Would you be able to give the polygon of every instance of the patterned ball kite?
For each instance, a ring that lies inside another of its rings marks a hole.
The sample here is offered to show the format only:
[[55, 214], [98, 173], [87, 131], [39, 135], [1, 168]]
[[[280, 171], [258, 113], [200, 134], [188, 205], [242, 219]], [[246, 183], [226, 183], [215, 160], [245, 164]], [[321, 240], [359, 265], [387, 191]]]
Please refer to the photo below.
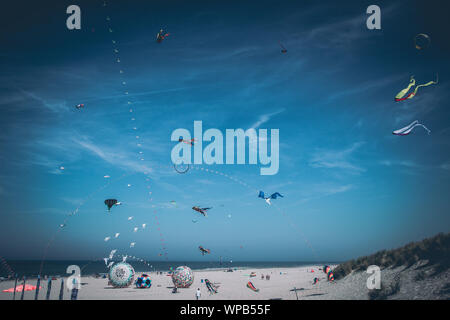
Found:
[[113, 286], [117, 288], [126, 287], [130, 286], [133, 282], [135, 274], [135, 272], [133, 268], [130, 264], [122, 262], [120, 263], [114, 264], [111, 268], [108, 275], [109, 279], [109, 283]]
[[189, 267], [185, 266], [181, 266], [177, 268], [176, 268], [174, 272], [172, 274], [172, 280], [176, 288], [189, 288], [193, 282], [194, 280], [194, 275], [192, 271]]
[[150, 288], [151, 286], [151, 281], [150, 277], [147, 274], [143, 274], [139, 277], [138, 277], [135, 283], [136, 287], [139, 288]]

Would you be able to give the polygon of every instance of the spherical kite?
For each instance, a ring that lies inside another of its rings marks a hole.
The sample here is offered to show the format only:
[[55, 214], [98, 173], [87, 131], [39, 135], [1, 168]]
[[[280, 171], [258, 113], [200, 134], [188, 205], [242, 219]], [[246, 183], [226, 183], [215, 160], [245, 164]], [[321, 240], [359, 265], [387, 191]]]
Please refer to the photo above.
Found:
[[414, 39], [415, 48], [419, 50], [427, 48], [431, 43], [431, 41], [430, 37], [426, 34], [421, 33], [417, 35], [416, 35]]
[[172, 280], [173, 282], [175, 287], [180, 288], [188, 288], [190, 287], [194, 280], [194, 275], [192, 271], [189, 267], [185, 266], [180, 266], [173, 271], [172, 276]]
[[174, 168], [177, 173], [182, 174], [186, 173], [190, 168], [189, 164], [180, 164], [178, 165], [174, 164]]
[[108, 275], [110, 284], [115, 287], [117, 288], [121, 288], [130, 286], [133, 282], [135, 274], [135, 272], [133, 268], [130, 264], [122, 262], [114, 265], [111, 268]]
[[150, 277], [147, 274], [143, 274], [139, 277], [138, 277], [135, 283], [136, 287], [139, 288], [150, 288], [151, 286], [151, 281]]

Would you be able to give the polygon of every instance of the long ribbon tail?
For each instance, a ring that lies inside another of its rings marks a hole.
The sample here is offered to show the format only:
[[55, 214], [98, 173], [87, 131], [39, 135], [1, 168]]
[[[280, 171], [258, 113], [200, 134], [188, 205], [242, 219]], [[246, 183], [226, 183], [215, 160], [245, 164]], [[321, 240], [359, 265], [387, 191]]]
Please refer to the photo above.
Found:
[[430, 130], [425, 126], [421, 124], [417, 124], [416, 126], [422, 126], [427, 132], [429, 136], [431, 134], [431, 130]]
[[437, 81], [430, 81], [430, 82], [416, 86], [415, 90], [414, 91], [414, 95], [416, 95], [419, 88], [422, 87], [426, 87], [432, 85], [434, 85], [438, 83]]

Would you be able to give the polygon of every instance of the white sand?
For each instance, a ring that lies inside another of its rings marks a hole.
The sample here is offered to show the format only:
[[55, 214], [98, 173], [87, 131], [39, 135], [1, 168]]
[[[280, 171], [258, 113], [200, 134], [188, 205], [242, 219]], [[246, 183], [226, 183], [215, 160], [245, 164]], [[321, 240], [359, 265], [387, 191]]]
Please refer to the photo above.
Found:
[[[290, 290], [295, 287], [298, 289], [303, 288], [305, 289], [297, 292], [298, 298], [302, 299], [308, 296], [311, 298], [326, 299], [327, 288], [334, 285], [326, 282], [326, 275], [316, 266], [311, 267], [256, 269], [238, 270], [233, 272], [217, 271], [194, 271], [194, 282], [189, 289], [178, 289], [178, 293], [172, 294], [173, 283], [170, 276], [148, 273], [152, 281], [151, 289], [138, 289], [133, 286], [126, 288], [114, 288], [108, 285], [108, 279], [99, 279], [92, 277], [82, 277], [81, 281], [83, 285], [79, 291], [78, 299], [104, 299], [111, 300], [115, 299], [124, 300], [130, 299], [145, 300], [166, 300], [177, 299], [194, 300], [196, 291], [199, 287], [202, 295], [200, 300], [260, 299], [264, 300], [273, 299], [293, 300], [297, 299], [295, 292]], [[15, 286], [13, 280], [0, 282], [0, 300], [12, 299], [12, 293], [5, 293], [1, 291]], [[210, 295], [204, 282], [202, 284], [200, 279], [207, 279], [219, 286], [217, 294]], [[51, 299], [58, 300], [60, 285], [60, 280], [53, 281]], [[42, 288], [39, 294], [39, 300], [45, 299], [47, 288], [47, 281], [41, 281]], [[35, 291], [25, 292], [24, 299], [34, 299]], [[255, 292], [246, 287], [248, 281], [252, 282], [259, 292]], [[64, 293], [64, 299], [70, 299], [70, 292], [65, 288]], [[261, 274], [270, 275], [270, 280], [261, 280]], [[320, 281], [317, 285], [312, 284], [314, 277], [319, 277]], [[257, 276], [251, 278], [247, 275], [254, 271]], [[27, 284], [36, 285], [36, 280], [29, 280]], [[21, 292], [16, 293], [16, 299], [20, 299]], [[310, 269], [314, 270], [313, 274]]]
[[[309, 267], [258, 269], [237, 270], [233, 272], [217, 271], [194, 271], [194, 282], [189, 289], [178, 289], [178, 293], [172, 294], [173, 283], [170, 276], [148, 273], [152, 281], [151, 289], [137, 289], [134, 285], [127, 288], [114, 288], [108, 285], [108, 279], [89, 277], [82, 277], [82, 286], [79, 292], [78, 299], [115, 300], [170, 300], [175, 299], [194, 300], [197, 288], [201, 289], [201, 300], [267, 300], [272, 299], [293, 300], [297, 299], [295, 292], [290, 290], [296, 287], [299, 300], [367, 300], [369, 292], [366, 285], [369, 275], [365, 272], [354, 272], [342, 279], [331, 283], [327, 281], [326, 276], [317, 266]], [[423, 279], [417, 279], [417, 275], [421, 272], [432, 275], [432, 267], [421, 269], [419, 265], [409, 268], [388, 268], [381, 271], [381, 281], [384, 286], [388, 286], [396, 276], [400, 278], [400, 290], [387, 299], [450, 299], [450, 269], [436, 276], [429, 276]], [[13, 280], [0, 282], [0, 300], [12, 299], [12, 293], [5, 293], [1, 291], [15, 286]], [[205, 284], [201, 279], [207, 279], [219, 286], [217, 294], [210, 295]], [[58, 300], [61, 280], [55, 280], [52, 285], [51, 300]], [[47, 281], [42, 281], [38, 300], [45, 300]], [[34, 299], [35, 291], [25, 292], [24, 300]], [[259, 292], [254, 292], [246, 287], [248, 281], [252, 282]], [[64, 293], [64, 300], [70, 299], [70, 292], [65, 288]], [[312, 284], [314, 277], [318, 277], [320, 281], [315, 285]], [[261, 274], [270, 276], [270, 280], [261, 279]], [[32, 285], [36, 285], [36, 279], [26, 282]], [[256, 272], [256, 277], [249, 277], [250, 272]], [[21, 293], [16, 293], [16, 299], [20, 299]]]

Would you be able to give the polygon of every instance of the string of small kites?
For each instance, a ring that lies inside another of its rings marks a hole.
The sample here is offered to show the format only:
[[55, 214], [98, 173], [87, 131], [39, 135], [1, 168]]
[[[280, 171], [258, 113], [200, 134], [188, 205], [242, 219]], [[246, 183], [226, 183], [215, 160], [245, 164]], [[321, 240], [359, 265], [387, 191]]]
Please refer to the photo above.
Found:
[[[114, 31], [111, 18], [108, 14], [106, 17], [106, 26], [108, 31], [111, 36], [111, 42], [113, 46], [113, 50], [115, 62], [119, 65], [119, 73], [121, 77], [121, 85], [125, 88], [123, 94], [127, 101], [127, 106], [131, 115], [130, 121], [132, 122], [132, 130], [135, 135], [137, 150], [137, 156], [140, 161], [144, 161], [144, 155], [142, 139], [138, 134], [139, 130], [135, 124], [136, 122], [134, 104], [130, 97], [125, 76], [125, 72], [122, 66], [123, 64], [120, 58], [119, 45], [117, 40], [114, 36]], [[157, 212], [154, 205], [152, 205], [155, 219], [155, 225], [160, 237], [161, 249], [159, 256], [163, 256], [168, 261], [167, 251], [167, 247], [161, 230]], [[150, 182], [150, 178], [148, 176], [148, 172], [144, 171], [145, 180], [145, 184], [148, 191], [149, 202], [152, 203], [152, 194]], [[130, 243], [130, 248], [135, 248], [136, 242], [134, 241]], [[113, 238], [111, 236], [107, 236], [104, 240], [106, 242]], [[114, 234], [114, 238], [118, 238], [120, 234], [119, 232]], [[134, 226], [133, 232], [136, 233], [139, 228]], [[144, 230], [146, 225], [145, 223], [141, 225]], [[102, 6], [107, 7], [106, 0]], [[129, 222], [133, 217], [129, 217]], [[131, 187], [130, 183], [127, 187]]]

